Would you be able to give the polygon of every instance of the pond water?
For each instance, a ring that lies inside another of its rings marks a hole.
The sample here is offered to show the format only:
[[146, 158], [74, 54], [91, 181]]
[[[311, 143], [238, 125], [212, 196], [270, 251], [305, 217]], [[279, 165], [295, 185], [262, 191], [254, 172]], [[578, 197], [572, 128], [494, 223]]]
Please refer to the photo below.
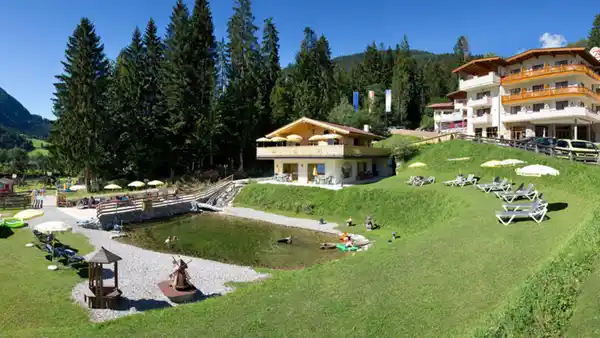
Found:
[[[212, 213], [205, 213], [200, 215], [190, 215], [182, 216], [163, 222], [146, 223], [133, 226], [129, 237], [121, 238], [123, 242], [155, 251], [193, 256], [222, 262], [248, 266], [278, 269], [295, 269], [310, 266], [317, 263], [339, 258], [345, 255], [337, 249], [331, 250], [320, 250], [319, 245], [324, 242], [338, 242], [337, 236], [330, 234], [291, 227], [287, 227], [265, 222]], [[165, 245], [165, 239], [169, 236], [177, 236], [177, 240], [170, 246]], [[277, 239], [292, 236], [292, 244], [277, 243]]]

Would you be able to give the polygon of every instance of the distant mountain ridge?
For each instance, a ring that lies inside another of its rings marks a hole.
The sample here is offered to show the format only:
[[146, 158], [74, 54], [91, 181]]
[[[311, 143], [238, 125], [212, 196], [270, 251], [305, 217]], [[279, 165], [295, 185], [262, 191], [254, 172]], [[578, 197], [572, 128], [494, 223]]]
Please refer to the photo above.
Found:
[[[410, 52], [412, 57], [419, 63], [429, 60], [435, 59], [440, 60], [450, 60], [453, 58], [453, 54], [449, 53], [445, 53], [437, 54], [425, 51], [419, 50], [411, 50]], [[364, 52], [363, 52], [339, 56], [332, 59], [333, 62], [342, 65], [346, 69], [350, 68], [354, 65], [363, 61], [364, 59]]]
[[20, 102], [0, 87], [0, 125], [12, 131], [36, 138], [45, 139], [48, 137], [51, 125], [51, 121], [40, 116], [31, 114]]

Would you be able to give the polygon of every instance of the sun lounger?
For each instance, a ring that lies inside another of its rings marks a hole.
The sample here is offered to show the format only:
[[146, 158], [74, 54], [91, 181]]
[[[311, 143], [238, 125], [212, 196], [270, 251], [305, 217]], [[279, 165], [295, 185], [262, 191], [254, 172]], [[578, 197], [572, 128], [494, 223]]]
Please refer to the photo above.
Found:
[[435, 183], [435, 177], [427, 177], [417, 181], [414, 185], [418, 186], [422, 186], [426, 184], [430, 184]]
[[496, 216], [499, 221], [504, 225], [509, 225], [515, 219], [532, 218], [537, 224], [541, 223], [544, 219], [547, 212], [547, 207], [540, 207], [536, 209], [517, 211], [504, 211], [496, 212]]
[[504, 200], [508, 203], [512, 203], [515, 199], [522, 198], [528, 198], [529, 200], [533, 200], [537, 197], [538, 193], [534, 188], [534, 184], [529, 184], [526, 189], [512, 192], [508, 192], [497, 194], [496, 195]]
[[524, 183], [522, 183], [514, 190], [511, 189], [513, 188], [510, 188], [506, 191], [497, 191], [493, 193], [499, 198], [502, 198], [501, 195], [509, 193], [512, 193], [524, 191], [525, 188]]
[[464, 176], [460, 175], [457, 175], [456, 179], [448, 181], [445, 181], [444, 184], [450, 186], [454, 186], [459, 183], [463, 181], [464, 180]]
[[85, 260], [82, 256], [77, 255], [75, 251], [68, 249], [58, 247], [60, 248], [55, 248], [56, 256], [64, 258], [68, 259], [67, 260], [67, 264], [72, 263], [85, 261]]
[[485, 188], [489, 186], [495, 186], [499, 184], [500, 182], [500, 177], [498, 176], [496, 176], [493, 181], [489, 183], [475, 184], [475, 187], [479, 188], [480, 190], [484, 191], [484, 187]]
[[502, 205], [503, 209], [506, 211], [519, 211], [530, 210], [540, 208], [547, 208], [548, 204], [547, 202], [543, 200], [543, 194], [540, 194], [533, 203], [506, 203]]
[[467, 178], [456, 184], [457, 186], [464, 187], [465, 185], [470, 184], [474, 185], [477, 183], [477, 179], [473, 174], [469, 174]]
[[489, 192], [502, 191], [506, 192], [507, 191], [511, 188], [511, 184], [509, 183], [507, 178], [504, 178], [502, 181], [495, 185], [491, 185], [481, 188], [484, 192], [489, 193]]
[[409, 180], [406, 183], [410, 185], [413, 185], [415, 181], [417, 178], [417, 176], [410, 176]]

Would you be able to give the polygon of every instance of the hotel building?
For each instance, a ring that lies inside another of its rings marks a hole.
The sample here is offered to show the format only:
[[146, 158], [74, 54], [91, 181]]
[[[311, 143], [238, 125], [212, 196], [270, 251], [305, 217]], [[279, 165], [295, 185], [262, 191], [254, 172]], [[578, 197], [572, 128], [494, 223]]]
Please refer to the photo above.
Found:
[[492, 57], [474, 60], [453, 70], [459, 77], [459, 91], [449, 94], [453, 102], [452, 106], [430, 105], [434, 110], [435, 129], [441, 132], [460, 131], [455, 122], [462, 120], [461, 113], [466, 117], [466, 134], [492, 138], [519, 139], [533, 136], [588, 140], [600, 143], [600, 61], [583, 48], [549, 48], [530, 50], [508, 58]]

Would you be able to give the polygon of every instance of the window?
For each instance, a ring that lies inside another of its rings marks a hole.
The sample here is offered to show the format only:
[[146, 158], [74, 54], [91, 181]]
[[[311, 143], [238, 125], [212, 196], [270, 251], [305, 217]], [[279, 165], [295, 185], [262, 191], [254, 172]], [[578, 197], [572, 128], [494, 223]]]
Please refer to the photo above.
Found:
[[510, 114], [516, 114], [521, 111], [521, 106], [514, 106], [510, 107]]
[[519, 74], [521, 71], [521, 69], [519, 68], [515, 69], [514, 69], [510, 71], [510, 74]]
[[485, 108], [481, 109], [477, 109], [476, 111], [476, 115], [479, 117], [484, 116], [486, 114], [490, 114], [491, 110], [490, 108]]
[[511, 130], [511, 137], [513, 140], [517, 140], [521, 139], [525, 137], [525, 128], [523, 127], [513, 127]]
[[521, 88], [513, 88], [515, 89], [510, 89], [510, 94], [513, 95], [520, 94], [521, 92]]
[[482, 135], [482, 128], [475, 128], [474, 133], [475, 131], [475, 137], [481, 137]]
[[544, 85], [542, 84], [540, 85], [536, 85], [532, 86], [532, 91], [535, 92], [544, 90]]
[[560, 141], [557, 141], [556, 146], [562, 148], [569, 148], [569, 146], [567, 142], [562, 140], [558, 140]]
[[490, 91], [484, 91], [486, 92], [481, 92], [476, 94], [476, 99], [482, 99], [482, 98], [491, 96], [490, 93]]
[[544, 110], [544, 104], [542, 103], [536, 103], [538, 104], [533, 104], [533, 110], [534, 112], [538, 112], [542, 110], [543, 108]]
[[559, 110], [564, 110], [567, 106], [568, 108], [568, 101], [556, 101], [556, 109]]
[[532, 66], [532, 69], [533, 71], [543, 69], [544, 67], [544, 65], [543, 64], [540, 64]]
[[566, 65], [568, 65], [568, 60], [559, 60], [561, 61], [556, 61], [555, 64], [555, 66]]
[[320, 164], [316, 164], [316, 170], [318, 175], [325, 175], [325, 164], [323, 163], [318, 163]]
[[588, 149], [592, 150], [596, 150], [597, 149], [595, 145], [593, 143], [589, 142], [575, 141], [571, 141], [571, 146], [574, 148]]
[[560, 81], [562, 82], [557, 82], [555, 83], [555, 87], [556, 89], [563, 88], [567, 88], [568, 86], [568, 81]]
[[486, 128], [486, 132], [487, 138], [497, 138], [498, 136], [498, 128], [496, 127], [488, 127], [490, 128]]

